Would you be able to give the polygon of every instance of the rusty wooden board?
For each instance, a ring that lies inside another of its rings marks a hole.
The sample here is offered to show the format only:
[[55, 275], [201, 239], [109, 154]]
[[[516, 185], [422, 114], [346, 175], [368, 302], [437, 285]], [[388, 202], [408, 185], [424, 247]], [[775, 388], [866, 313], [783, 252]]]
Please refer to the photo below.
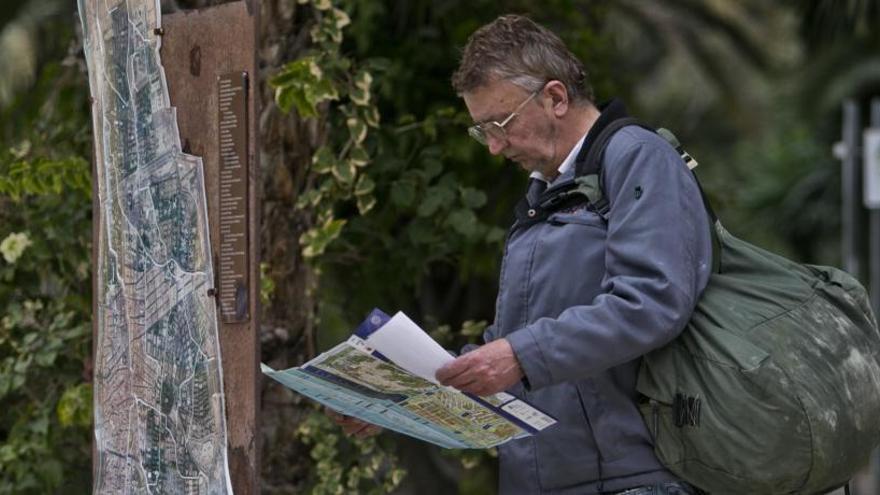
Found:
[[[229, 74], [248, 74], [240, 102], [248, 116], [259, 115], [255, 95], [257, 67], [256, 60], [258, 9], [253, 9], [250, 2], [234, 2], [204, 9], [180, 12], [164, 16], [161, 56], [168, 83], [171, 103], [176, 107], [183, 151], [203, 158], [215, 273], [219, 277], [225, 276], [218, 263], [221, 259], [220, 202], [221, 188], [220, 77]], [[235, 192], [246, 202], [234, 211], [244, 211], [245, 221], [236, 227], [246, 240], [240, 246], [240, 266], [225, 275], [245, 272], [239, 281], [245, 292], [237, 296], [246, 305], [234, 322], [220, 317], [220, 335], [228, 434], [228, 460], [232, 484], [235, 494], [259, 494], [259, 307], [259, 212], [258, 147], [256, 118], [246, 118], [241, 137], [244, 141], [235, 151], [243, 168], [235, 173], [244, 175], [247, 190]], [[219, 279], [214, 287], [222, 289], [224, 281]]]

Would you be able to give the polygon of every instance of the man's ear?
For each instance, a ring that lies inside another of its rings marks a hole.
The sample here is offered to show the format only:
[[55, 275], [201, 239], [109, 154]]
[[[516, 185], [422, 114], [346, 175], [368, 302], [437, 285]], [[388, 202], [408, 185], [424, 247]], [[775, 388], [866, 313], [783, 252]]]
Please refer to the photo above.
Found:
[[569, 99], [565, 85], [560, 81], [556, 80], [552, 80], [545, 85], [544, 91], [546, 99], [550, 104], [550, 108], [556, 117], [563, 117], [567, 112], [569, 108]]

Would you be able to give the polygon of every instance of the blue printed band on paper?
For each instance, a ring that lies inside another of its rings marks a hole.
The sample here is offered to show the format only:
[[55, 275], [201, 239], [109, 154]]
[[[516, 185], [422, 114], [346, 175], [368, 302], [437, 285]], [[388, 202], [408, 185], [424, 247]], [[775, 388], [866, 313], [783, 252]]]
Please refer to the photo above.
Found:
[[389, 321], [391, 317], [379, 309], [375, 307], [367, 317], [355, 330], [354, 334], [362, 339], [366, 339], [374, 332], [383, 326]]
[[[493, 411], [523, 429], [532, 434], [536, 434], [541, 431], [530, 424], [504, 410], [503, 406], [507, 404], [521, 399], [514, 396], [509, 400], [501, 404], [495, 405], [489, 402], [482, 397], [468, 392], [462, 392], [462, 393], [476, 402]], [[558, 420], [554, 417], [545, 413], [544, 414], [555, 421]]]

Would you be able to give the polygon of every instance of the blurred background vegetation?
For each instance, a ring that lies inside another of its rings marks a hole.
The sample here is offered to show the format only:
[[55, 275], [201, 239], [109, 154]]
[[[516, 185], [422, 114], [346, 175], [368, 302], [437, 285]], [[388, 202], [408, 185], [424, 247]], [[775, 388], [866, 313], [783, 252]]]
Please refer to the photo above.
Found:
[[[493, 317], [495, 285], [504, 233], [526, 178], [515, 166], [492, 157], [466, 136], [467, 116], [448, 82], [461, 48], [472, 31], [502, 13], [524, 13], [555, 30], [587, 64], [599, 100], [618, 96], [646, 123], [672, 129], [701, 164], [698, 171], [728, 230], [804, 262], [840, 264], [840, 172], [830, 148], [840, 137], [841, 101], [853, 97], [865, 107], [871, 96], [880, 94], [880, 2], [874, 0], [666, 0], [549, 0], [545, 2], [469, 0], [264, 0], [261, 4], [263, 212], [263, 360], [276, 367], [294, 366], [343, 339], [372, 307], [404, 310], [451, 349], [476, 338]], [[0, 315], [0, 477], [0, 493], [84, 493], [89, 491], [91, 443], [91, 120], [87, 81], [75, 5], [61, 0], [5, 0], [0, 16]], [[491, 452], [448, 453], [390, 433], [365, 442], [345, 439], [306, 400], [268, 383], [263, 390], [263, 493], [491, 493], [494, 489], [494, 458]], [[162, 1], [166, 12], [225, 2]], [[326, 80], [310, 80], [302, 75], [302, 61], [319, 66]]]

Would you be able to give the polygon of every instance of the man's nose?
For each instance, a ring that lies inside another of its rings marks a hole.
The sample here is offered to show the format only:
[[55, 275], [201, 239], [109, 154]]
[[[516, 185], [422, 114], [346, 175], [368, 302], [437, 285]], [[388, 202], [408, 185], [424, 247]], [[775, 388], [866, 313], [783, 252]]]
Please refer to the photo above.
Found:
[[496, 155], [500, 154], [507, 144], [506, 139], [501, 139], [490, 134], [487, 138], [487, 145], [488, 149], [492, 155]]

